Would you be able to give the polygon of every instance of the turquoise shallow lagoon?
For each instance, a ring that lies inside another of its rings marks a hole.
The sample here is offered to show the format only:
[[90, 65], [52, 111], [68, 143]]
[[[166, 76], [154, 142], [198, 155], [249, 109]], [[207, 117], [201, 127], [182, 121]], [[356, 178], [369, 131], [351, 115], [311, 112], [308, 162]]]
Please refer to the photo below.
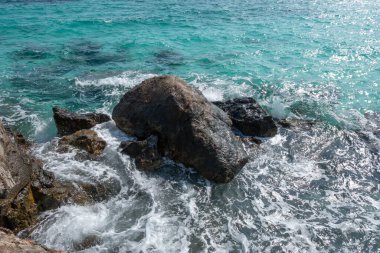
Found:
[[[78, 252], [74, 244], [89, 237], [97, 239], [83, 252], [361, 252], [378, 252], [380, 248], [380, 146], [379, 142], [380, 80], [380, 1], [376, 0], [305, 0], [273, 1], [267, 0], [165, 1], [25, 0], [0, 0], [0, 116], [38, 144], [34, 152], [44, 160], [47, 168], [55, 172], [58, 178], [90, 182], [114, 179], [123, 187], [121, 193], [108, 201], [85, 207], [69, 205], [47, 214], [31, 237], [42, 244]], [[72, 110], [110, 112], [124, 92], [150, 76], [173, 73], [200, 89], [209, 100], [220, 100], [243, 96], [254, 96], [274, 117], [295, 120], [311, 120], [317, 122], [312, 128], [291, 130], [282, 129], [277, 136], [263, 143], [258, 151], [252, 151], [251, 160], [236, 180], [228, 185], [214, 185], [175, 165], [168, 166], [162, 173], [148, 175], [135, 170], [129, 159], [118, 154], [117, 145], [125, 137], [112, 123], [100, 126], [97, 130], [110, 143], [101, 161], [90, 161], [84, 165], [76, 162], [73, 156], [55, 153], [50, 146], [56, 134], [51, 108], [55, 104]]]

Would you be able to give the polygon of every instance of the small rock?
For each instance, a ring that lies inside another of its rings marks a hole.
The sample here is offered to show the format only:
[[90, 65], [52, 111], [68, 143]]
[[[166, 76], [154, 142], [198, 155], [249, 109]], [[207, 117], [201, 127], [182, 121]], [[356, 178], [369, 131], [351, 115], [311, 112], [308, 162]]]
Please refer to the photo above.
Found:
[[106, 141], [99, 137], [97, 133], [95, 131], [91, 130], [83, 129], [85, 130], [80, 130], [71, 135], [67, 135], [61, 138], [59, 142], [59, 145], [65, 146], [66, 145], [70, 145], [80, 149], [82, 149], [93, 155], [99, 155], [102, 153], [106, 146]]
[[93, 127], [98, 124], [110, 121], [111, 120], [109, 116], [105, 114], [97, 113], [91, 113], [81, 114], [75, 113], [59, 107], [53, 107], [54, 119], [57, 127], [58, 133], [61, 136], [72, 134], [80, 130], [89, 129]]
[[248, 97], [243, 97], [221, 102], [221, 101], [213, 103], [220, 108], [228, 114], [233, 122], [233, 126], [245, 135], [257, 136], [262, 137], [271, 137], [277, 134], [277, 127], [272, 117], [252, 98]]
[[120, 144], [121, 152], [130, 156], [135, 160], [136, 167], [141, 170], [150, 171], [154, 170], [158, 168], [162, 165], [162, 158], [159, 153], [157, 148], [157, 144], [158, 138], [153, 135], [142, 141], [125, 141]]

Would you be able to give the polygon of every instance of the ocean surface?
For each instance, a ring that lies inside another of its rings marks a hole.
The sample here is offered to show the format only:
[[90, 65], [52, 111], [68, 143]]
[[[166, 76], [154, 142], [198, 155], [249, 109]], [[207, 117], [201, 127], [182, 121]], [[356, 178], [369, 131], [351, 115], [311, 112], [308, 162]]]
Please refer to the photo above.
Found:
[[[0, 0], [0, 116], [36, 143], [33, 152], [45, 162], [46, 169], [53, 171], [59, 180], [108, 184], [120, 189], [120, 193], [107, 200], [88, 206], [67, 205], [43, 215], [30, 237], [44, 245], [76, 252], [328, 252], [380, 252], [380, 0], [221, 0], [209, 1], [141, 0], [137, 1], [105, 0]], [[251, 95], [275, 117], [297, 123], [290, 129], [281, 128], [275, 137], [266, 140], [259, 146], [247, 147], [251, 160], [230, 184], [215, 184], [201, 178], [193, 171], [169, 161], [160, 172], [146, 173], [136, 170], [130, 158], [117, 152], [120, 141], [130, 138], [117, 129], [112, 121], [94, 128], [109, 144], [99, 160], [80, 162], [75, 159], [76, 151], [64, 154], [55, 152], [57, 138], [51, 107], [56, 105], [83, 112], [95, 111], [109, 113], [124, 93], [148, 77], [173, 73], [196, 87], [211, 101]]]

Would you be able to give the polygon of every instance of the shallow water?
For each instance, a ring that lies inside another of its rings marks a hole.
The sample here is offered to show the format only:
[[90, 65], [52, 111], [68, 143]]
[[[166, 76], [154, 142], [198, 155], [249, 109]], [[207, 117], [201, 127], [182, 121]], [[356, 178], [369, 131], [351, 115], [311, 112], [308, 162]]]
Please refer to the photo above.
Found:
[[[191, 0], [184, 3], [172, 0], [158, 1], [50, 1], [0, 1], [0, 115], [19, 130], [37, 142], [34, 152], [45, 161], [46, 168], [54, 172], [61, 180], [112, 183], [122, 191], [107, 201], [87, 206], [68, 205], [44, 214], [41, 222], [33, 232], [32, 238], [47, 246], [83, 252], [378, 252], [380, 248], [380, 142], [379, 137], [380, 86], [380, 1], [232, 1], [220, 0], [212, 2]], [[50, 108], [55, 104], [75, 110], [110, 112], [125, 91], [147, 78], [162, 74], [176, 74], [201, 90], [209, 100], [218, 100], [242, 96], [253, 96], [277, 118], [286, 118], [301, 122], [292, 129], [281, 129], [275, 137], [264, 141], [260, 146], [247, 147], [251, 159], [236, 179], [229, 184], [217, 185], [202, 179], [194, 172], [169, 161], [161, 172], [148, 174], [137, 171], [130, 159], [116, 151], [120, 141], [129, 138], [118, 130], [111, 121], [95, 128], [109, 143], [103, 156], [98, 161], [76, 162], [75, 152], [62, 155], [54, 151], [55, 129]], [[301, 123], [306, 120], [316, 121], [314, 125]]]

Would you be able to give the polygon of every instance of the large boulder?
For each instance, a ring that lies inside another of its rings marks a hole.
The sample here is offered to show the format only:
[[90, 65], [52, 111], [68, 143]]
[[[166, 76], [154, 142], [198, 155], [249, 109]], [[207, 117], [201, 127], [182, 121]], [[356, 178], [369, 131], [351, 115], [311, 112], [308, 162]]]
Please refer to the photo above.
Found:
[[111, 120], [109, 116], [105, 114], [97, 113], [91, 113], [81, 114], [75, 113], [59, 107], [53, 107], [54, 118], [58, 132], [58, 135], [62, 136], [72, 134], [80, 130], [89, 129], [93, 127], [98, 124], [110, 121]]
[[101, 154], [107, 145], [105, 140], [104, 140], [100, 137], [98, 135], [95, 131], [91, 130], [83, 129], [85, 130], [80, 130], [70, 135], [63, 136], [60, 140], [59, 143], [61, 146], [70, 145], [77, 148], [87, 151], [88, 153], [96, 156]]
[[233, 126], [245, 135], [255, 136], [262, 137], [271, 137], [277, 134], [277, 127], [272, 117], [252, 98], [248, 97], [238, 98], [226, 101], [222, 101], [214, 102], [214, 104], [220, 108], [228, 114], [233, 122]]
[[120, 129], [129, 134], [136, 136], [140, 139], [145, 139], [151, 135], [158, 135], [158, 149], [161, 154], [193, 168], [206, 178], [218, 182], [229, 182], [236, 175], [247, 162], [248, 157], [241, 142], [231, 130], [232, 123], [227, 114], [206, 99], [201, 92], [189, 86], [185, 81], [173, 76], [162, 76], [148, 79], [126, 93], [114, 109], [112, 117]]

